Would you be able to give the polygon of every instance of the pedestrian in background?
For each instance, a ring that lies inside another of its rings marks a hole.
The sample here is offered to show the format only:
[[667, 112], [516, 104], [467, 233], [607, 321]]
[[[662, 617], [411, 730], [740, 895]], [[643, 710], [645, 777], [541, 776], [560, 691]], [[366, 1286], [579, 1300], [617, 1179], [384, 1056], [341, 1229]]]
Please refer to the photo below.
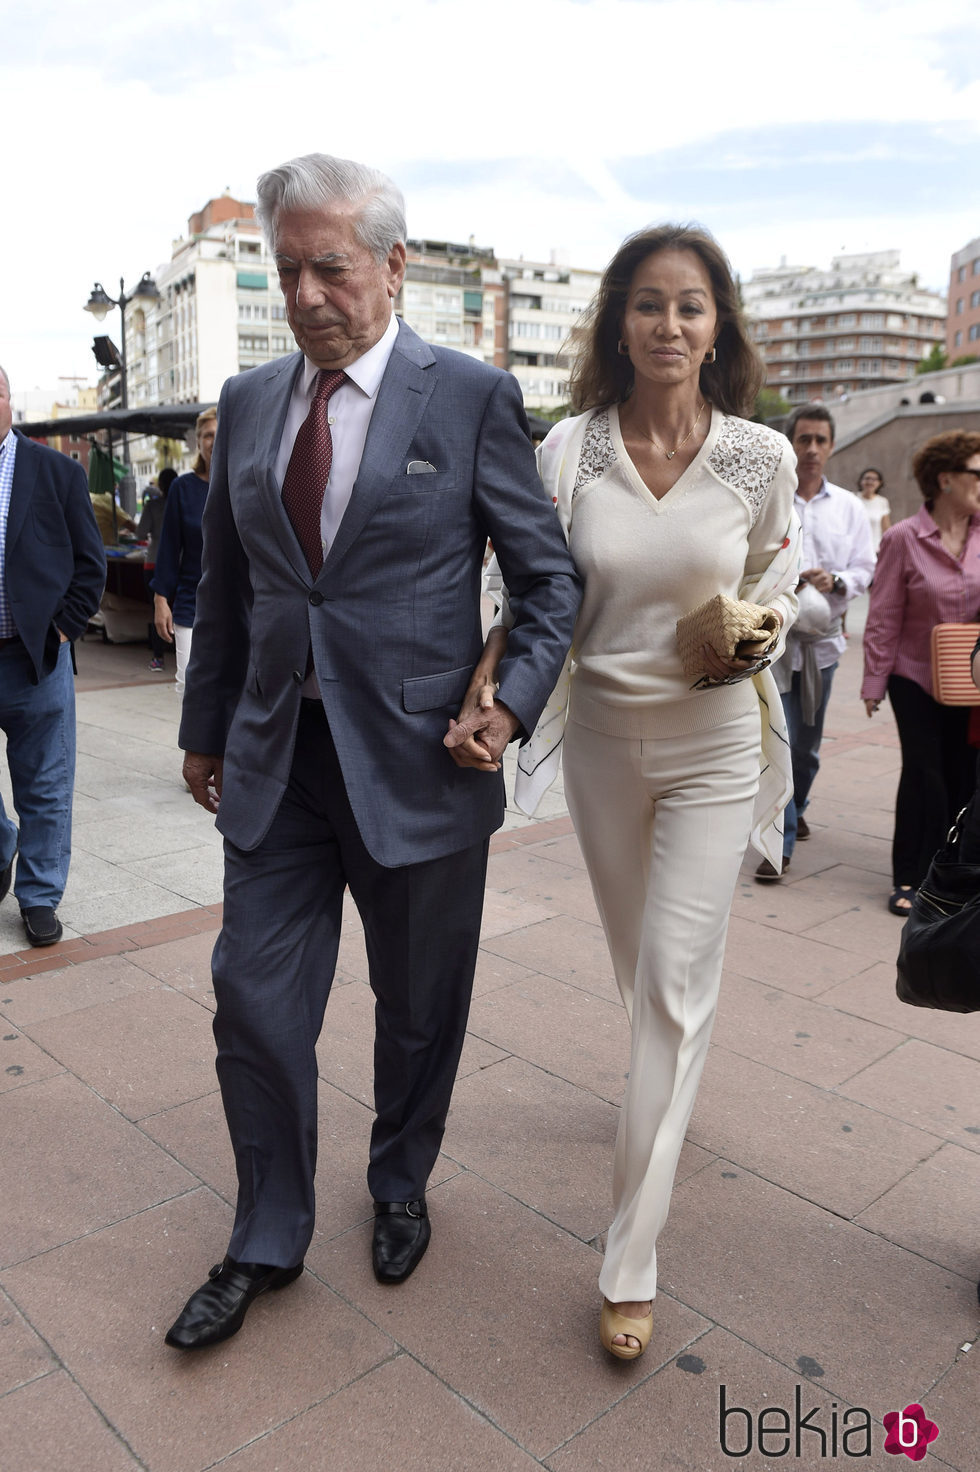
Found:
[[75, 761], [75, 697], [71, 641], [79, 637], [98, 608], [105, 581], [105, 555], [82, 467], [68, 456], [27, 439], [12, 429], [9, 380], [0, 368], [0, 726], [6, 734], [6, 756], [20, 832], [0, 803], [0, 901], [10, 890], [17, 853], [15, 892], [29, 944], [37, 947], [55, 944], [64, 932], [56, 911], [63, 895], [69, 869]]
[[197, 457], [191, 471], [175, 479], [168, 491], [151, 586], [154, 592], [154, 622], [158, 636], [176, 649], [176, 691], [182, 696], [190, 653], [198, 584], [201, 578], [203, 541], [202, 518], [208, 491], [211, 460], [217, 426], [217, 409], [212, 407], [202, 412], [196, 422]]
[[869, 718], [878, 710], [887, 692], [898, 729], [902, 753], [892, 850], [893, 889], [887, 905], [891, 912], [904, 917], [953, 816], [973, 793], [977, 753], [968, 743], [969, 707], [939, 705], [932, 692], [931, 631], [937, 623], [973, 622], [980, 612], [980, 433], [955, 430], [930, 438], [914, 456], [912, 470], [925, 502], [921, 510], [884, 533], [878, 557], [864, 637], [864, 678], [860, 692]]
[[[177, 478], [177, 471], [168, 465], [158, 474], [156, 494], [150, 493], [145, 500], [137, 530], [137, 539], [146, 541], [143, 571], [144, 584], [152, 598], [152, 581], [169, 488]], [[151, 654], [150, 669], [159, 672], [163, 672], [165, 652], [172, 645], [160, 635], [156, 627], [154, 618], [148, 623], [148, 638]]]
[[858, 482], [858, 494], [871, 529], [873, 549], [877, 555], [883, 533], [891, 526], [891, 505], [883, 494], [884, 479], [880, 471], [875, 468], [868, 468], [861, 473]]

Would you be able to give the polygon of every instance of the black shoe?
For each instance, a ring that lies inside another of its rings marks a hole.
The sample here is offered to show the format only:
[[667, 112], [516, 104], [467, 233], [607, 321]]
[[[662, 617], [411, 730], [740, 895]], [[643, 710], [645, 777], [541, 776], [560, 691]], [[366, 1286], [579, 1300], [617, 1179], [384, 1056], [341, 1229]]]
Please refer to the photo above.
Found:
[[411, 1275], [425, 1253], [431, 1237], [431, 1230], [424, 1199], [407, 1202], [374, 1202], [375, 1218], [372, 1247], [372, 1263], [376, 1279], [381, 1283], [390, 1284], [401, 1283]]
[[241, 1263], [227, 1256], [222, 1263], [216, 1265], [209, 1271], [209, 1282], [191, 1295], [178, 1318], [164, 1337], [168, 1345], [183, 1349], [196, 1349], [215, 1344], [237, 1333], [253, 1300], [266, 1290], [284, 1288], [303, 1272], [303, 1263], [293, 1267], [283, 1268], [253, 1263]]
[[805, 819], [802, 815], [798, 815], [797, 822], [797, 832], [796, 836], [798, 841], [804, 841], [810, 838], [811, 831]]
[[35, 906], [20, 910], [29, 944], [34, 947], [42, 947], [54, 944], [62, 938], [63, 928], [57, 917], [53, 907], [43, 906]]
[[783, 856], [781, 870], [777, 870], [769, 860], [762, 860], [755, 872], [754, 878], [757, 882], [768, 883], [779, 881], [788, 869], [790, 862], [790, 858]]
[[12, 854], [9, 862], [0, 873], [0, 902], [6, 898], [11, 886], [14, 863], [17, 851], [16, 846], [13, 854]]

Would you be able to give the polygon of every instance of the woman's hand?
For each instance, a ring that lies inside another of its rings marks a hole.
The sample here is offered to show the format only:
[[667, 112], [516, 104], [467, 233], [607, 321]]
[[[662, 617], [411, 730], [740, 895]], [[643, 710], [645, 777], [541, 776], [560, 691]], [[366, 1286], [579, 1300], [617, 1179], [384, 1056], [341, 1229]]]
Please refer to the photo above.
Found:
[[[500, 724], [494, 719], [496, 693], [499, 688], [497, 673], [507, 645], [507, 630], [495, 625], [488, 633], [483, 653], [474, 669], [456, 719], [451, 721], [444, 742], [457, 765], [492, 772], [500, 769], [499, 753], [495, 756], [489, 748], [497, 746], [501, 733], [495, 729], [491, 734], [490, 727]], [[518, 722], [507, 712], [515, 731]]]
[[174, 641], [172, 611], [167, 599], [162, 594], [154, 594], [154, 626], [159, 636], [172, 644]]
[[754, 657], [747, 658], [735, 657], [728, 659], [718, 654], [716, 650], [708, 643], [703, 643], [702, 648], [702, 659], [704, 674], [713, 680], [722, 680], [751, 668], [758, 660]]
[[871, 718], [877, 711], [882, 703], [880, 699], [865, 698], [863, 702], [865, 707], [868, 718]]

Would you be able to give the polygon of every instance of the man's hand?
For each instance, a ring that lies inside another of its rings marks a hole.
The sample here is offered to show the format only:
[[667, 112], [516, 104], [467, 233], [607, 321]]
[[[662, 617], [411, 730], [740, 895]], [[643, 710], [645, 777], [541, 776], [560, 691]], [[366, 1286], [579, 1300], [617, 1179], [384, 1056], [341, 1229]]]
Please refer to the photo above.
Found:
[[163, 595], [154, 593], [154, 624], [157, 634], [169, 643], [174, 643], [172, 611], [169, 603]]
[[814, 567], [800, 572], [800, 583], [808, 583], [821, 593], [825, 594], [832, 592], [834, 581], [834, 575], [820, 567]]
[[865, 698], [863, 702], [865, 707], [868, 718], [872, 717], [880, 707], [881, 703], [880, 699]]
[[[449, 730], [443, 741], [458, 766], [494, 773], [500, 769], [503, 752], [519, 727], [520, 722], [507, 706], [494, 698], [489, 686], [480, 692], [480, 703], [468, 713], [461, 709], [460, 720], [450, 719]], [[484, 703], [489, 693], [489, 703]]]
[[223, 757], [187, 752], [184, 757], [182, 772], [184, 779], [190, 789], [195, 801], [210, 812], [216, 812], [220, 801], [223, 772]]

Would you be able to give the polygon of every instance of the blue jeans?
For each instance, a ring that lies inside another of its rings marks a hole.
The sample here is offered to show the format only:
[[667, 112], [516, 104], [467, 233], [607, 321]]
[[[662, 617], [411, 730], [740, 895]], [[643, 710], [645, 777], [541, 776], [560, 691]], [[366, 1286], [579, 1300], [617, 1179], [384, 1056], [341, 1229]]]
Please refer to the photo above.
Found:
[[791, 689], [781, 695], [788, 731], [788, 736], [791, 748], [794, 792], [784, 812], [784, 857], [790, 858], [795, 848], [799, 815], [807, 805], [811, 788], [819, 767], [819, 750], [822, 738], [825, 715], [838, 662], [822, 669], [822, 694], [813, 725], [804, 724], [801, 697], [801, 672], [793, 673]]
[[14, 893], [22, 909], [38, 906], [56, 907], [62, 898], [69, 868], [75, 756], [75, 701], [70, 644], [62, 642], [55, 669], [37, 684], [32, 683], [33, 667], [20, 641], [0, 647], [0, 725], [7, 735], [7, 757], [14, 803], [19, 820], [19, 832], [0, 801], [0, 861], [5, 867], [19, 846]]

